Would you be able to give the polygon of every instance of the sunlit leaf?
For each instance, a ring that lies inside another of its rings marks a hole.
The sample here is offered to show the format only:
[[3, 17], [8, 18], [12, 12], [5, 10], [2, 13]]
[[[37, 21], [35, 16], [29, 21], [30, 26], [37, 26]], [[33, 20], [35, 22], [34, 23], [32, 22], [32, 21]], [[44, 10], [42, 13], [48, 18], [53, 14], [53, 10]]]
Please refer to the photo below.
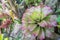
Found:
[[8, 38], [3, 39], [6, 40], [8, 40]]
[[32, 19], [35, 20], [40, 19], [40, 14], [41, 16], [40, 12], [36, 11], [34, 11], [31, 16]]
[[3, 34], [0, 34], [0, 40], [3, 40]]

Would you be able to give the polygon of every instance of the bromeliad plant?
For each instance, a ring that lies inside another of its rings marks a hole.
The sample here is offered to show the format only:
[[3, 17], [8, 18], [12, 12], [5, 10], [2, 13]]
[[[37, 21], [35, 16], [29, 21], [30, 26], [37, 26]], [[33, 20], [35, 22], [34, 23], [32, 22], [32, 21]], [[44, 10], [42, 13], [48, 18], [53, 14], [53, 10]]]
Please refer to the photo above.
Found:
[[38, 40], [42, 40], [46, 38], [47, 37], [51, 37], [52, 36], [51, 33], [52, 35], [51, 29], [52, 31], [55, 25], [56, 27], [56, 23], [57, 24], [55, 19], [53, 18], [52, 20], [51, 15], [53, 13], [52, 9], [48, 6], [46, 6], [41, 3], [42, 4], [36, 7], [32, 7], [26, 10], [24, 14], [23, 13], [22, 22], [23, 27], [22, 30], [24, 30], [25, 34], [25, 35], [29, 33], [30, 34], [32, 34], [30, 35], [38, 38], [37, 40], [40, 39]]

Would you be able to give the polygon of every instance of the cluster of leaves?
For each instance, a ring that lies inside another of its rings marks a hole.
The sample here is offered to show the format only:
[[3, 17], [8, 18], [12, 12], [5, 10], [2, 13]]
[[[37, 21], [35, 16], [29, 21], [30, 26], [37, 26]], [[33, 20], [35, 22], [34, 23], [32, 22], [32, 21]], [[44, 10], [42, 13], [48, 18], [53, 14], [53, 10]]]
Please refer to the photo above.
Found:
[[28, 5], [32, 5], [36, 6], [39, 5], [42, 0], [25, 0], [26, 4]]
[[[4, 39], [4, 40], [9, 40], [9, 37], [10, 37], [12, 31], [13, 32], [15, 26], [14, 25], [16, 23], [16, 24], [18, 23], [19, 25], [21, 22], [20, 22], [20, 19], [18, 19], [18, 17], [15, 16], [15, 13], [16, 15], [19, 15], [17, 14], [18, 13], [19, 7], [17, 6], [17, 3], [15, 3], [16, 1], [14, 0], [13, 2], [12, 0], [3, 0], [3, 2], [1, 2], [0, 4], [2, 4], [2, 5], [0, 5], [1, 11], [2, 13], [0, 13], [0, 22], [3, 22], [4, 21], [4, 23], [3, 24], [1, 23], [0, 28], [1, 30], [0, 31], [1, 33], [0, 33], [0, 40], [3, 40]], [[10, 20], [7, 20], [7, 19], [10, 19]], [[16, 37], [16, 40], [18, 36]], [[15, 17], [17, 18], [16, 20]], [[11, 23], [10, 23], [11, 20]], [[6, 10], [6, 9], [8, 9]], [[7, 16], [7, 15], [9, 15]], [[22, 32], [21, 33], [22, 34]], [[2, 0], [1, 0], [2, 1]], [[5, 1], [6, 1], [6, 2]], [[5, 3], [4, 3], [5, 2]], [[4, 10], [4, 11], [3, 10]], [[6, 18], [5, 18], [6, 17]], [[17, 26], [16, 26], [17, 27]], [[19, 29], [18, 29], [19, 30]]]

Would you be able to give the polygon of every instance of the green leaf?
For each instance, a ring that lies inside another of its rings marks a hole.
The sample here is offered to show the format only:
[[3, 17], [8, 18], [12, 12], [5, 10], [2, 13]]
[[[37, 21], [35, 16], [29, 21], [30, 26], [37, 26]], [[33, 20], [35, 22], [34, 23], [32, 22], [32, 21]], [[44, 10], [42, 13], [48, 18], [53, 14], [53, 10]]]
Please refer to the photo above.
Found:
[[39, 2], [41, 2], [41, 0], [36, 0]]
[[16, 23], [20, 23], [19, 24], [21, 23], [19, 19], [13, 21]]
[[60, 28], [60, 25], [56, 26], [59, 28]]
[[2, 11], [2, 4], [0, 2], [0, 11]]
[[32, 32], [34, 34], [38, 35], [40, 30], [40, 27], [36, 27]]
[[56, 13], [60, 12], [60, 9], [57, 9]]
[[56, 20], [59, 24], [60, 21], [60, 14]]
[[47, 20], [45, 21], [49, 20], [50, 16], [51, 15], [47, 16], [44, 20]]
[[28, 2], [30, 1], [26, 0], [25, 1], [27, 5], [30, 3]]
[[0, 8], [2, 8], [1, 2], [0, 4]]

